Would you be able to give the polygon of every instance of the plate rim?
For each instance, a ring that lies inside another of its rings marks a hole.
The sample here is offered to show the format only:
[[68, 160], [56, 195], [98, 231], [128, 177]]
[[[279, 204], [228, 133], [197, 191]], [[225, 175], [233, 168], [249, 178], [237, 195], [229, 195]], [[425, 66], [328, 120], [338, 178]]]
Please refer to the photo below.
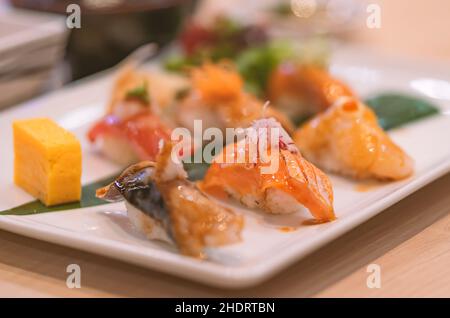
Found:
[[359, 213], [345, 219], [340, 227], [331, 227], [328, 231], [316, 236], [308, 245], [293, 244], [288, 250], [280, 251], [276, 258], [269, 258], [266, 262], [260, 263], [254, 262], [234, 267], [195, 259], [187, 256], [182, 256], [184, 261], [180, 263], [179, 254], [174, 254], [169, 251], [152, 249], [146, 254], [143, 249], [120, 241], [113, 241], [96, 236], [95, 238], [96, 244], [92, 244], [91, 235], [80, 236], [80, 233], [42, 223], [37, 227], [33, 225], [33, 221], [29, 219], [23, 219], [19, 221], [20, 216], [7, 215], [0, 218], [0, 229], [62, 246], [66, 246], [132, 264], [214, 286], [232, 289], [250, 287], [259, 284], [272, 277], [295, 262], [363, 223], [421, 188], [449, 172], [450, 172], [450, 160], [444, 160], [428, 172], [400, 187], [371, 206], [366, 208], [364, 213]]

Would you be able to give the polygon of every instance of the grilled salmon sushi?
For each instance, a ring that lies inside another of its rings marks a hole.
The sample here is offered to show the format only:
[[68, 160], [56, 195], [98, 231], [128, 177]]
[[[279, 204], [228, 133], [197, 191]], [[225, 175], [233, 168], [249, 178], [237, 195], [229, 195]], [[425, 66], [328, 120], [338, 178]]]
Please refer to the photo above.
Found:
[[[307, 208], [315, 219], [321, 222], [335, 220], [333, 205], [333, 192], [331, 182], [326, 175], [303, 157], [287, 133], [274, 118], [258, 120], [254, 122], [248, 136], [233, 144], [228, 145], [214, 160], [200, 185], [205, 192], [220, 197], [221, 192], [226, 194], [237, 200], [246, 207], [257, 208], [269, 213], [278, 214], [293, 213]], [[278, 131], [278, 134], [271, 135], [273, 131]], [[238, 157], [243, 155], [243, 159]]]

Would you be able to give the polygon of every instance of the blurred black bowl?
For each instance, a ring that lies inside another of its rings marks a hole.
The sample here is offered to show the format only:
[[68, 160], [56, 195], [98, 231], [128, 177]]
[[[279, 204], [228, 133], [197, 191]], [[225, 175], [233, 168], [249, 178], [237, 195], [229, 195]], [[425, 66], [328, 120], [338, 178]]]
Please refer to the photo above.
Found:
[[74, 3], [79, 5], [81, 9], [81, 28], [71, 30], [66, 53], [66, 57], [71, 69], [71, 78], [74, 80], [110, 67], [116, 64], [138, 47], [149, 42], [155, 42], [161, 49], [174, 39], [188, 16], [192, 13], [197, 1], [192, 0], [70, 0], [11, 0], [14, 6], [22, 8], [65, 14], [68, 5]]

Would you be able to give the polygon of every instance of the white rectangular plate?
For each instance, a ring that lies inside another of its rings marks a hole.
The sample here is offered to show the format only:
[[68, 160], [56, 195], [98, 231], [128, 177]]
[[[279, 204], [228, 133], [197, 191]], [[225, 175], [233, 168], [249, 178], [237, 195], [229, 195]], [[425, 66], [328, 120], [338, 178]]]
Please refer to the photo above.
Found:
[[[331, 176], [335, 193], [335, 209], [339, 219], [330, 223], [318, 225], [307, 225], [302, 222], [309, 217], [301, 214], [286, 216], [271, 216], [243, 210], [245, 225], [242, 243], [223, 248], [212, 250], [208, 261], [202, 261], [179, 255], [174, 248], [162, 243], [147, 240], [132, 228], [127, 219], [124, 204], [118, 203], [76, 210], [21, 216], [0, 216], [0, 228], [31, 237], [84, 250], [213, 285], [233, 288], [249, 286], [263, 281], [309, 253], [380, 212], [450, 170], [450, 72], [450, 67], [419, 67], [415, 64], [368, 56], [367, 52], [351, 50], [337, 52], [332, 65], [332, 71], [346, 80], [362, 96], [387, 90], [405, 92], [430, 100], [441, 108], [441, 114], [406, 126], [389, 133], [414, 159], [416, 172], [412, 178], [367, 189], [369, 191], [358, 191], [358, 183], [347, 179]], [[0, 210], [9, 209], [34, 199], [12, 183], [13, 159], [11, 123], [14, 119], [45, 116], [53, 118], [63, 126], [75, 132], [81, 141], [83, 149], [83, 183], [91, 182], [118, 171], [118, 167], [93, 152], [86, 140], [86, 131], [91, 124], [102, 115], [112, 77], [110, 73], [100, 75], [7, 111], [0, 114], [1, 155], [0, 160], [1, 173], [0, 178]], [[282, 227], [295, 227], [294, 231], [284, 231]]]

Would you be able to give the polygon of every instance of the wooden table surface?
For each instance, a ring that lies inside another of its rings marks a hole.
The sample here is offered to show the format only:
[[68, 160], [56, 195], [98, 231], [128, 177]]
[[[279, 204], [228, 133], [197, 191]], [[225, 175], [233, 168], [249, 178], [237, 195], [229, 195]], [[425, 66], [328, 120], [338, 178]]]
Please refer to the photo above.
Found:
[[[90, 297], [94, 296], [169, 297], [247, 296], [252, 297], [345, 297], [349, 296], [364, 297], [392, 296], [397, 297], [450, 297], [450, 173], [391, 207], [372, 219], [307, 257], [264, 284], [244, 290], [223, 290], [208, 287], [99, 256], [31, 239], [0, 230], [0, 296], [50, 297], [57, 296]], [[448, 16], [450, 9], [450, 1], [441, 0], [427, 1], [392, 0], [388, 1], [370, 1], [380, 3], [382, 10], [382, 28], [377, 30], [370, 30], [362, 26], [352, 36], [352, 42], [368, 45], [380, 50], [450, 62], [450, 20]], [[79, 264], [82, 272], [80, 289], [69, 289], [66, 285], [66, 266], [73, 263]], [[381, 289], [369, 289], [366, 284], [368, 264], [379, 264], [381, 271]]]

